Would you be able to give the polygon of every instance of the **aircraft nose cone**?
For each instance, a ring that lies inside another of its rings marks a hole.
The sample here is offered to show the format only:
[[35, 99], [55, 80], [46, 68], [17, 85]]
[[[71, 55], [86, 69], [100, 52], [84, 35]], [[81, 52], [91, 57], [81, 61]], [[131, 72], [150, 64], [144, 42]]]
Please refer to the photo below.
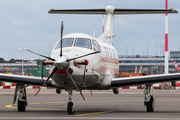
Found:
[[69, 59], [65, 56], [60, 56], [58, 55], [55, 60], [57, 60], [55, 62], [55, 66], [56, 66], [58, 70], [62, 70], [63, 68], [67, 68], [69, 66], [69, 62], [67, 62], [67, 59]]

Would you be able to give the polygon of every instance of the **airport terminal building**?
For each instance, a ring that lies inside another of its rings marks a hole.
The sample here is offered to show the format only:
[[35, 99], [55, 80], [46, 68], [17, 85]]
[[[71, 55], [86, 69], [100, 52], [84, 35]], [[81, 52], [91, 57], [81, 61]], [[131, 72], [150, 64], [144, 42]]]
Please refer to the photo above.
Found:
[[[119, 55], [119, 71], [120, 73], [125, 72], [131, 73], [132, 72], [143, 72], [151, 74], [163, 74], [164, 72], [165, 59], [164, 56], [142, 56], [138, 55], [134, 56], [127, 56]], [[174, 61], [175, 59], [180, 66], [180, 51], [172, 51], [174, 52], [170, 52], [169, 65], [169, 73], [177, 73], [176, 69], [175, 71], [174, 68]]]
[[[119, 55], [119, 73], [125, 73], [123, 72], [132, 73], [139, 72], [153, 74], [163, 74], [164, 72], [164, 64], [165, 64], [164, 60], [165, 60], [164, 56], [142, 56], [138, 55], [132, 56]], [[37, 61], [27, 61], [22, 64], [22, 60], [18, 60], [14, 63], [0, 63], [0, 73], [4, 73], [2, 72], [16, 74], [22, 73], [22, 66], [24, 71], [33, 72], [34, 69], [37, 69], [38, 74], [41, 71], [40, 64], [37, 63]], [[170, 52], [169, 65], [169, 73], [175, 73], [178, 71], [174, 70], [174, 60], [176, 60], [180, 67], [180, 51], [172, 51], [174, 52]], [[47, 67], [46, 70], [48, 70]]]

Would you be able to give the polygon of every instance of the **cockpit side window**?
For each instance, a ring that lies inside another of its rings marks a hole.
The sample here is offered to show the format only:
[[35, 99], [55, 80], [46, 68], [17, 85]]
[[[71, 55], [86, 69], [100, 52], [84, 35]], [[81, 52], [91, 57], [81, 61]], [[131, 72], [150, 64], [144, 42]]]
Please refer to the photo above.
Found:
[[82, 47], [90, 49], [92, 48], [91, 45], [91, 40], [87, 38], [76, 38], [76, 40], [74, 46], [77, 47]]
[[101, 51], [101, 50], [100, 46], [96, 40], [92, 40], [93, 48], [94, 51]]
[[[68, 47], [72, 46], [73, 40], [73, 38], [65, 38], [63, 39], [62, 40], [62, 47]], [[60, 48], [61, 46], [61, 41], [60, 41], [57, 46], [56, 49]]]

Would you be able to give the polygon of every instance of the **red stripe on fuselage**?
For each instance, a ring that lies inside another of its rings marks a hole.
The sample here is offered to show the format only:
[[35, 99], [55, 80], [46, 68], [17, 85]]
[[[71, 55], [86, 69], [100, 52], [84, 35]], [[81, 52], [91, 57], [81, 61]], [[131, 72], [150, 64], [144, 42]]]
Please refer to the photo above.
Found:
[[119, 69], [111, 68], [103, 66], [100, 66], [100, 67], [95, 70], [100, 70], [104, 72], [105, 72], [109, 69], [112, 69], [116, 75], [117, 74], [119, 73]]
[[106, 62], [110, 63], [119, 64], [119, 60], [118, 59], [114, 59], [105, 57], [102, 57], [102, 62]]

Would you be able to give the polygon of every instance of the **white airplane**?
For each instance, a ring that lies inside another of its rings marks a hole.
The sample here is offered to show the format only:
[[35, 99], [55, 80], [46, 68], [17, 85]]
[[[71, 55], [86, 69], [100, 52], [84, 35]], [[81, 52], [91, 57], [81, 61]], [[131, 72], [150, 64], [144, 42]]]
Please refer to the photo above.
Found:
[[169, 10], [161, 9], [117, 9], [112, 6], [107, 6], [106, 9], [87, 9], [65, 10], [60, 10], [50, 9], [49, 13], [52, 14], [106, 14], [107, 16], [105, 32], [99, 37], [95, 38], [86, 34], [81, 33], [77, 33], [69, 34], [63, 37], [62, 38], [63, 30], [63, 21], [61, 27], [61, 39], [57, 41], [52, 50], [50, 57], [45, 56], [34, 52], [25, 48], [23, 49], [25, 50], [43, 57], [47, 58], [48, 60], [43, 61], [43, 65], [52, 65], [51, 73], [47, 79], [45, 80], [39, 77], [35, 77], [12, 75], [0, 74], [0, 81], [17, 83], [15, 91], [13, 105], [16, 101], [17, 93], [19, 90], [18, 101], [18, 106], [17, 104], [18, 111], [25, 111], [27, 105], [26, 92], [26, 87], [29, 85], [36, 85], [41, 86], [36, 95], [37, 95], [41, 88], [47, 86], [56, 88], [57, 93], [60, 93], [60, 90], [64, 90], [68, 91], [69, 97], [67, 104], [67, 110], [68, 114], [72, 114], [75, 112], [74, 103], [72, 98], [72, 94], [73, 90], [78, 90], [85, 101], [85, 99], [81, 91], [85, 89], [90, 90], [106, 90], [113, 89], [114, 94], [119, 94], [118, 87], [140, 85], [145, 84], [146, 87], [144, 92], [145, 96], [144, 102], [147, 107], [147, 112], [154, 112], [153, 101], [153, 94], [151, 94], [151, 84], [158, 83], [170, 81], [175, 81], [179, 79], [180, 75], [179, 73], [175, 74], [157, 75], [143, 76], [137, 77], [117, 78], [119, 71], [119, 64], [118, 55], [115, 48], [113, 46], [113, 32], [114, 14], [155, 14], [162, 13], [160, 14], [169, 13], [178, 13], [178, 11], [174, 9], [167, 9]]

